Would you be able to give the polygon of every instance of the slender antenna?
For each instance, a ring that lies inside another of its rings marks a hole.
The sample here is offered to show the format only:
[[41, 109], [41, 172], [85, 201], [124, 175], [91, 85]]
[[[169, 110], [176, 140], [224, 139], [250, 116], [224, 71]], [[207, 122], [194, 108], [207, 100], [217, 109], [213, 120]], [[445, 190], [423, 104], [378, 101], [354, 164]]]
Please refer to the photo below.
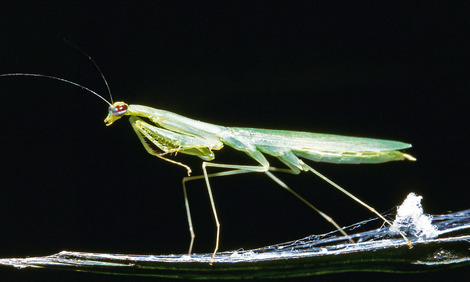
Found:
[[114, 103], [110, 88], [106, 79], [103, 73], [99, 67], [90, 55], [89, 55], [78, 46], [72, 42], [64, 38], [63, 40], [74, 47], [86, 56], [88, 57], [88, 58], [94, 65], [99, 72], [107, 88], [111, 103], [112, 104]]
[[52, 79], [67, 83], [78, 87], [91, 93], [95, 95], [104, 101], [111, 106], [112, 106], [112, 104], [100, 95], [94, 91], [86, 87], [79, 84], [62, 78], [46, 75], [41, 74], [25, 73], [9, 73], [7, 74], [0, 74], [0, 77], [15, 76], [22, 76], [39, 77]]

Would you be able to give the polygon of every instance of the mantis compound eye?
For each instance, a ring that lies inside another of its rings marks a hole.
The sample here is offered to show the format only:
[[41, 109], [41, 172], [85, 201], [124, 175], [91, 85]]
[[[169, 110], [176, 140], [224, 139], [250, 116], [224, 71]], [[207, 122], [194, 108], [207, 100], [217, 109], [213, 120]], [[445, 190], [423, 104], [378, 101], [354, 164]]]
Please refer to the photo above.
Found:
[[128, 105], [123, 103], [123, 104], [118, 105], [114, 106], [114, 105], [109, 107], [108, 111], [112, 111], [112, 114], [115, 116], [120, 116], [126, 113], [128, 109]]

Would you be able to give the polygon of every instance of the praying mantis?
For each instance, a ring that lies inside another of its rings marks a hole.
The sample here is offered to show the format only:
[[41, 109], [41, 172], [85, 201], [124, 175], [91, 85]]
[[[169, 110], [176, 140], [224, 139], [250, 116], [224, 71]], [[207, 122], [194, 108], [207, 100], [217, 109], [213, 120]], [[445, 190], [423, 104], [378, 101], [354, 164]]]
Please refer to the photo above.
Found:
[[[0, 74], [0, 77], [15, 76], [39, 77], [53, 79], [79, 87], [97, 96], [109, 105], [108, 114], [104, 121], [107, 127], [125, 116], [130, 116], [129, 122], [147, 152], [152, 155], [170, 163], [183, 167], [188, 171], [182, 182], [183, 192], [190, 236], [188, 255], [191, 255], [195, 237], [189, 202], [187, 195], [186, 182], [204, 178], [216, 227], [215, 245], [210, 261], [214, 263], [219, 244], [221, 228], [209, 178], [248, 173], [264, 173], [272, 180], [318, 213], [344, 235], [350, 242], [354, 243], [335, 221], [293, 190], [272, 172], [280, 172], [298, 174], [303, 171], [313, 173], [373, 213], [391, 227], [391, 223], [373, 208], [304, 162], [303, 159], [319, 162], [342, 164], [356, 164], [367, 163], [372, 164], [403, 160], [416, 161], [414, 157], [401, 151], [411, 148], [411, 144], [396, 141], [295, 131], [222, 126], [196, 120], [168, 111], [147, 106], [128, 104], [124, 102], [113, 102], [110, 89], [104, 75], [90, 56], [88, 57], [99, 71], [106, 85], [110, 98], [110, 102], [94, 91], [74, 82], [59, 77], [30, 73], [18, 73]], [[246, 154], [258, 164], [256, 165], [225, 164], [212, 162], [215, 158], [214, 151], [221, 150], [225, 145]], [[195, 156], [202, 159], [202, 175], [192, 176], [190, 167], [172, 158], [178, 153]], [[287, 168], [272, 167], [265, 156], [277, 157]], [[412, 243], [401, 231], [397, 230], [410, 248]], [[208, 168], [218, 168], [225, 171], [215, 173], [208, 173]]]

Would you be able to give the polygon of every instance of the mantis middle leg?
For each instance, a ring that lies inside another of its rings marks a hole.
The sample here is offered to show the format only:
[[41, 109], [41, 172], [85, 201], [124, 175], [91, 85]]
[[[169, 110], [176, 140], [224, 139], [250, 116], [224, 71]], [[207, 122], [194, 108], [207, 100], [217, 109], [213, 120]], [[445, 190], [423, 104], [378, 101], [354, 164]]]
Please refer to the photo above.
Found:
[[[195, 234], [192, 222], [189, 203], [186, 188], [186, 182], [188, 181], [200, 179], [205, 179], [216, 226], [217, 230], [216, 235], [216, 244], [211, 259], [212, 263], [215, 259], [215, 255], [219, 247], [220, 231], [220, 224], [218, 217], [214, 199], [213, 198], [212, 191], [209, 180], [210, 177], [216, 177], [233, 175], [256, 172], [263, 172], [275, 182], [315, 211], [334, 226], [338, 230], [352, 243], [355, 243], [344, 230], [331, 218], [293, 190], [281, 180], [269, 171], [276, 171], [296, 174], [295, 170], [270, 167], [266, 171], [264, 167], [256, 166], [233, 165], [209, 163], [205, 162], [203, 165], [204, 174], [196, 176], [184, 177], [182, 182], [183, 188], [184, 198], [188, 221], [188, 224], [191, 238], [188, 253], [189, 256], [191, 254], [195, 238]], [[232, 169], [232, 170], [211, 174], [207, 174], [207, 166]]]

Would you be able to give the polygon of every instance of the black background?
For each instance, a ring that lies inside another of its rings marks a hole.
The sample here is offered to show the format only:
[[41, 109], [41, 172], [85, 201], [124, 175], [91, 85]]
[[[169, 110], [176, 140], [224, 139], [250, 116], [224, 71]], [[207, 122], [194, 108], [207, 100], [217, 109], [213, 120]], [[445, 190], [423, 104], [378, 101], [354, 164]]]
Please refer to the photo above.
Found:
[[[91, 1], [23, 2], [0, 4], [0, 73], [25, 72], [54, 75], [79, 83], [100, 93], [107, 98], [106, 89], [97, 71], [85, 56], [61, 40], [65, 38], [81, 47], [95, 59], [108, 80], [115, 99], [167, 110], [215, 124], [330, 133], [405, 141], [414, 144], [409, 153], [418, 158], [417, 162], [397, 162], [378, 165], [337, 165], [311, 163], [314, 167], [380, 211], [393, 210], [412, 190], [423, 197], [425, 212], [436, 214], [468, 208], [468, 109], [469, 7], [463, 2], [434, 1], [388, 4], [287, 1]], [[184, 169], [157, 159], [146, 153], [127, 121], [122, 120], [107, 128], [103, 123], [108, 106], [97, 98], [75, 87], [44, 78], [0, 78], [2, 125], [2, 188], [0, 192], [0, 252], [2, 257], [20, 257], [52, 254], [64, 250], [118, 253], [161, 254], [186, 252], [189, 240], [181, 186]], [[330, 231], [332, 227], [262, 174], [213, 179], [212, 183], [222, 227], [221, 250], [258, 247]], [[296, 176], [280, 175], [289, 185], [343, 225], [371, 217], [369, 212], [312, 175], [304, 173]], [[191, 182], [188, 186], [196, 233], [195, 252], [210, 252], [213, 247], [215, 231], [205, 186], [202, 182]], [[7, 279], [112, 279], [105, 276], [2, 268], [1, 272]], [[225, 148], [215, 156], [219, 163], [253, 163], [241, 153]], [[324, 275], [318, 279], [375, 279], [390, 276], [381, 274]], [[199, 174], [201, 161], [194, 157], [176, 156]], [[419, 277], [403, 275], [399, 279]]]

